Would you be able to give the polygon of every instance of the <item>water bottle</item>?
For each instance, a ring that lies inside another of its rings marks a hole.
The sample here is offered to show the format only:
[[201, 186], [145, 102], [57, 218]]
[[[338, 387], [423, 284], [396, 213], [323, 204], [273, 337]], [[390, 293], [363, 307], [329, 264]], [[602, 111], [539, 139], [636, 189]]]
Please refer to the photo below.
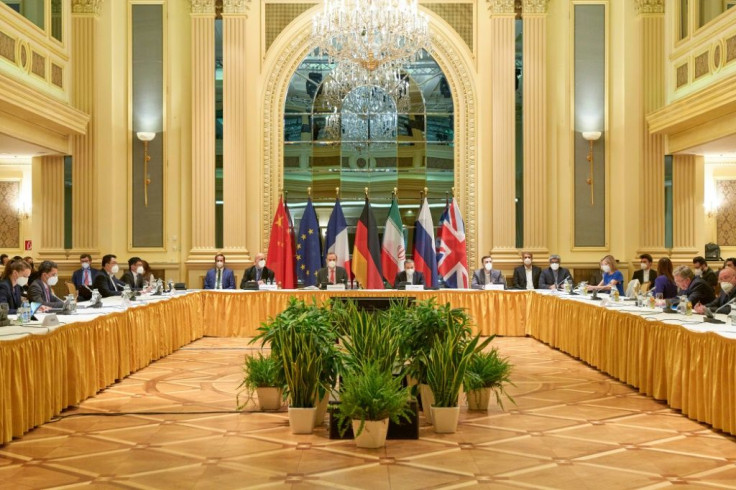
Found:
[[686, 303], [686, 308], [685, 312], [686, 316], [692, 316], [693, 312], [693, 307], [692, 302], [688, 300]]
[[30, 306], [27, 300], [23, 299], [21, 307], [18, 314], [20, 318], [22, 323], [25, 324], [29, 323], [31, 314], [30, 316], [31, 311]]
[[655, 309], [656, 305], [656, 301], [654, 296], [650, 293], [649, 292], [648, 298], [648, 302], [649, 306], [651, 309]]
[[620, 297], [618, 289], [615, 287], [613, 287], [612, 289], [611, 298], [612, 296], [612, 301], [617, 302], [619, 301]]

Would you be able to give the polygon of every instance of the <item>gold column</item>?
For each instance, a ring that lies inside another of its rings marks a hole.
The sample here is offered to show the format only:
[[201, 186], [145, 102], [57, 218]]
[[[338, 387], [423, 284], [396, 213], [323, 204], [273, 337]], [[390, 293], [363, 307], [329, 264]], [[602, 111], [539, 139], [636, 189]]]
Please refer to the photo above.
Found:
[[95, 67], [95, 47], [98, 21], [102, 0], [72, 0], [72, 72], [73, 84], [71, 96], [73, 106], [89, 114], [90, 120], [86, 135], [72, 137], [72, 241], [73, 251], [99, 254], [98, 212], [97, 149], [95, 144], [96, 124], [94, 97], [96, 90]]
[[546, 29], [548, 0], [524, 0], [522, 7], [523, 22], [523, 106], [524, 204], [524, 249], [535, 253], [535, 258], [543, 260], [548, 253], [547, 212], [549, 204], [547, 200], [547, 99], [546, 94], [547, 82]]
[[215, 249], [215, 81], [215, 57], [214, 34], [215, 0], [191, 0], [191, 29], [192, 123], [191, 141], [192, 147], [192, 194], [191, 201], [192, 211], [191, 248], [188, 259], [189, 263], [205, 262], [211, 264]]
[[492, 98], [492, 147], [493, 243], [492, 252], [497, 259], [518, 262], [518, 252], [515, 245], [515, 82], [515, 13], [513, 0], [490, 0], [492, 49], [490, 62], [492, 66], [491, 84]]
[[664, 232], [664, 136], [660, 134], [650, 134], [646, 121], [646, 116], [662, 107], [665, 101], [664, 50], [664, 0], [636, 0], [636, 6], [638, 13], [637, 19], [641, 41], [641, 74], [642, 104], [640, 121], [642, 138], [640, 169], [639, 213], [640, 219], [639, 228], [640, 232], [638, 253], [652, 253], [662, 255], [666, 254]]
[[33, 159], [33, 165], [41, 165], [40, 175], [41, 197], [40, 215], [41, 223], [40, 229], [41, 241], [41, 246], [38, 254], [45, 259], [56, 260], [65, 258], [64, 241], [64, 157], [59, 155], [42, 157]]
[[[248, 186], [246, 180], [246, 142], [245, 131], [248, 124], [246, 94], [245, 88], [248, 74], [245, 55], [246, 37], [247, 6], [244, 2], [236, 0], [225, 0], [223, 8], [223, 175], [223, 234], [224, 253], [228, 256], [228, 263], [250, 260], [246, 244], [246, 221], [247, 211], [246, 198]], [[250, 186], [254, 191], [259, 191], [257, 181], [251, 179]]]
[[688, 262], [698, 253], [699, 245], [698, 241], [702, 234], [698, 232], [698, 218], [702, 222], [703, 186], [703, 157], [696, 155], [674, 155], [673, 160], [673, 239], [672, 260], [676, 262]]

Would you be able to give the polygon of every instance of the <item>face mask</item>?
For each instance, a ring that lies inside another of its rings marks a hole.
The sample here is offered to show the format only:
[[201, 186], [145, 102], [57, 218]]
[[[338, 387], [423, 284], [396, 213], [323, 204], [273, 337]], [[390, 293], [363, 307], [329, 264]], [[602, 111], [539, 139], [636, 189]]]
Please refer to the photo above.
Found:
[[266, 261], [265, 260], [262, 260], [258, 261], [258, 268], [263, 269], [265, 267], [266, 263]]
[[90, 268], [90, 264], [87, 262], [85, 262], [81, 264], [82, 268], [84, 269], [88, 269]]
[[609, 273], [610, 271], [610, 266], [606, 264], [602, 265], [601, 266], [601, 270], [605, 273]]
[[644, 262], [642, 262], [641, 261], [640, 266], [642, 270], [647, 270], [649, 268], [648, 263]]
[[734, 286], [732, 283], [728, 282], [721, 282], [720, 285], [721, 289], [724, 293], [728, 294], [733, 290]]
[[23, 287], [27, 285], [28, 281], [28, 277], [23, 276], [19, 276], [17, 280], [16, 279], [16, 284], [21, 287]]
[[414, 273], [414, 269], [406, 269], [406, 273], [408, 277], [414, 276], [413, 275]]
[[336, 267], [336, 261], [332, 260], [328, 261], [328, 266], [331, 270], [332, 269]]
[[58, 282], [58, 276], [50, 276], [47, 280], [47, 284], [52, 287], [56, 285]]
[[524, 263], [526, 266], [530, 266], [532, 263], [532, 259], [528, 258], [526, 258], [525, 260], [524, 258]]
[[217, 261], [216, 263], [216, 267], [222, 269], [224, 266], [224, 262], [222, 261]]
[[492, 269], [492, 262], [488, 262], [484, 264], [484, 267], [486, 271], [491, 271]]
[[136, 270], [136, 272], [139, 276], [140, 275], [144, 274], [145, 270], [144, 270], [143, 266], [139, 266]]
[[694, 274], [697, 278], [698, 277], [702, 276], [703, 272], [701, 269], [696, 269], [694, 270]]
[[557, 271], [559, 269], [560, 265], [559, 263], [552, 263], [551, 265], [550, 263], [550, 267], [553, 271]]
[[119, 266], [116, 264], [112, 266], [111, 271], [112, 274], [117, 274], [119, 271]]

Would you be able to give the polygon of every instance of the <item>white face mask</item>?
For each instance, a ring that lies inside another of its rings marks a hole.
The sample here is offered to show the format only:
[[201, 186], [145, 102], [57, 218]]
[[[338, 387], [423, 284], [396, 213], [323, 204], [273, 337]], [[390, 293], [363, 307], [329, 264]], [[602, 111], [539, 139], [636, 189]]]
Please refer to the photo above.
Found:
[[728, 282], [721, 282], [720, 285], [721, 289], [724, 293], [728, 294], [733, 290], [734, 286], [732, 283]]
[[605, 273], [609, 273], [611, 269], [609, 265], [608, 264], [605, 264], [601, 265], [601, 270]]
[[406, 273], [407, 277], [412, 277], [414, 273], [414, 269], [406, 269]]
[[266, 263], [266, 261], [265, 260], [262, 260], [258, 261], [258, 268], [263, 269], [265, 267]]
[[697, 278], [698, 277], [702, 276], [703, 272], [701, 269], [696, 269], [694, 270], [694, 274]]
[[486, 271], [491, 271], [492, 269], [492, 262], [487, 262], [483, 264]]
[[23, 276], [19, 276], [16, 281], [16, 285], [23, 287], [27, 285], [28, 281], [28, 277]]
[[119, 266], [116, 264], [112, 266], [111, 271], [112, 274], [117, 274], [119, 271]]
[[640, 266], [642, 270], [646, 270], [649, 269], [649, 266], [647, 262], [642, 262], [641, 261]]
[[220, 269], [222, 269], [224, 266], [224, 262], [222, 261], [217, 261], [216, 263], [216, 267]]
[[90, 264], [87, 262], [85, 262], [81, 264], [82, 268], [84, 269], [88, 269], [90, 268]]
[[58, 282], [58, 276], [50, 276], [47, 280], [47, 282], [48, 286], [52, 287], [56, 285]]
[[136, 272], [139, 276], [140, 275], [144, 274], [145, 271], [143, 266], [139, 266], [136, 270]]
[[532, 263], [532, 259], [530, 258], [525, 258], [524, 261], [524, 263], [526, 266], [530, 266]]
[[330, 269], [334, 269], [336, 266], [336, 261], [332, 260], [328, 261], [328, 266]]
[[552, 263], [551, 265], [550, 263], [550, 267], [553, 271], [557, 271], [559, 269], [560, 265], [559, 263]]

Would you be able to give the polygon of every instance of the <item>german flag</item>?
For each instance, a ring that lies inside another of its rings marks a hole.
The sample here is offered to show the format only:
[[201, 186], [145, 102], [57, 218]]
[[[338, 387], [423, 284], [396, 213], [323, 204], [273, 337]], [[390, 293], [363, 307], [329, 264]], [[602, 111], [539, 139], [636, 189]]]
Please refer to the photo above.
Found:
[[384, 289], [384, 285], [381, 268], [381, 244], [379, 240], [378, 232], [375, 218], [368, 199], [366, 196], [365, 204], [359, 220], [357, 226], [354, 243], [352, 263], [352, 270], [355, 278], [362, 287], [366, 289]]

